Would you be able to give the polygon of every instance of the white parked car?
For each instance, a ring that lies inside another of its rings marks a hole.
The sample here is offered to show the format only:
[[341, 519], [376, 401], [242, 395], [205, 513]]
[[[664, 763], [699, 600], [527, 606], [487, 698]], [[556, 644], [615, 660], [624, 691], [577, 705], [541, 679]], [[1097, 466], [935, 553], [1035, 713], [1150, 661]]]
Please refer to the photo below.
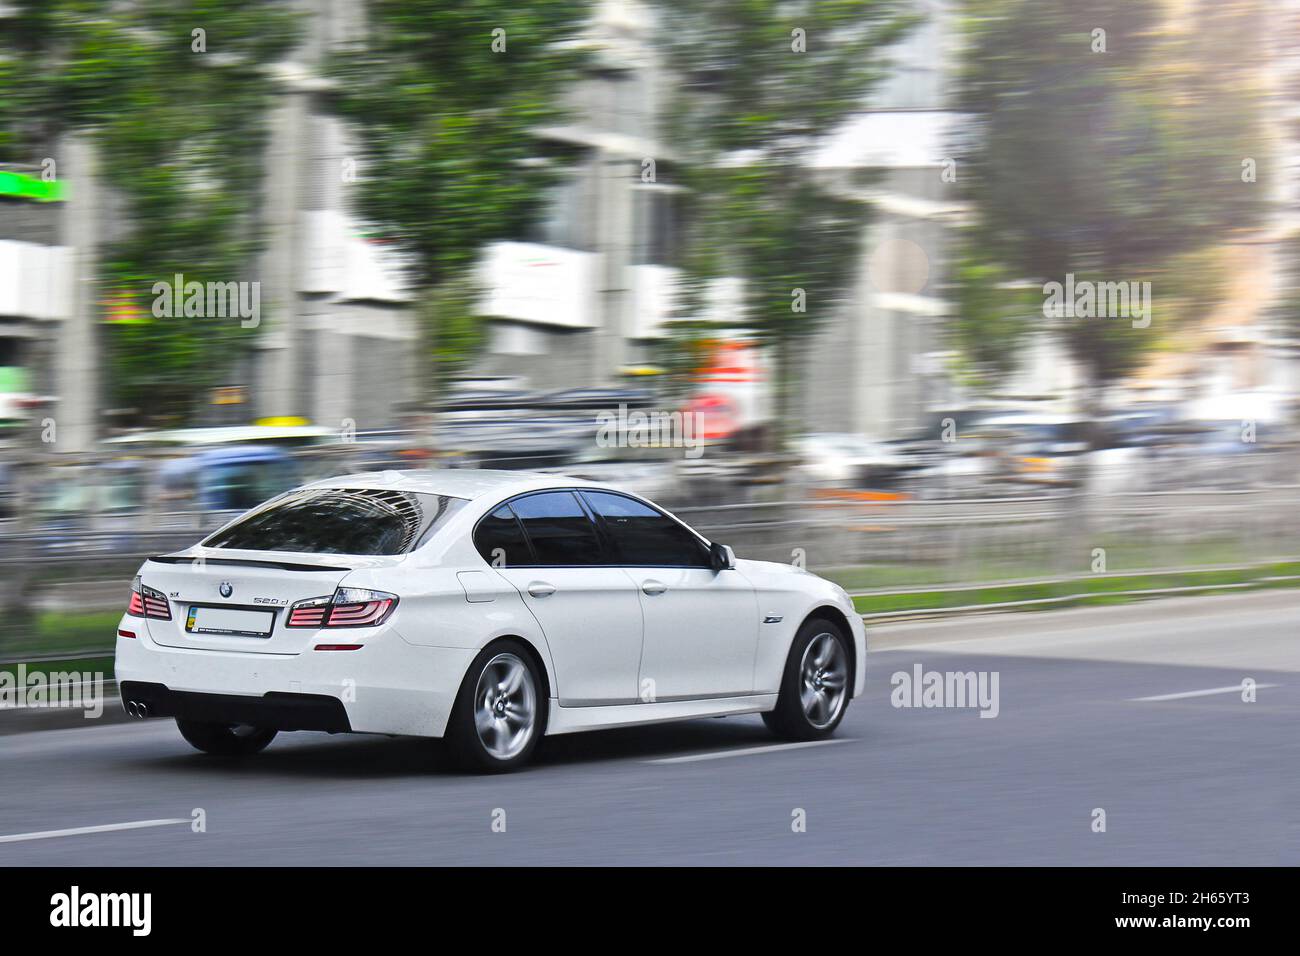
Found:
[[124, 706], [133, 717], [174, 717], [186, 741], [208, 753], [234, 755], [258, 752], [282, 729], [444, 737], [464, 762], [477, 769], [508, 770], [527, 761], [543, 735], [693, 718], [758, 713], [783, 738], [814, 739], [831, 735], [864, 685], [865, 628], [843, 589], [810, 573], [784, 564], [740, 560], [644, 499], [599, 484], [558, 476], [502, 471], [447, 470], [374, 473], [324, 480], [287, 492], [228, 524], [188, 551], [148, 559], [140, 569], [116, 641], [116, 673]]

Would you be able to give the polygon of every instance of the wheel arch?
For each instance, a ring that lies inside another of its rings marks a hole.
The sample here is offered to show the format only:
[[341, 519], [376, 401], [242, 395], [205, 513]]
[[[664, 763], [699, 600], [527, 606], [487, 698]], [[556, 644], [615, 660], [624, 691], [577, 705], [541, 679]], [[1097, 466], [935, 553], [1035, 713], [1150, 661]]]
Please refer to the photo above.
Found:
[[548, 700], [553, 696], [553, 690], [552, 677], [544, 655], [534, 642], [527, 637], [519, 634], [500, 634], [488, 641], [479, 649], [479, 653], [505, 641], [513, 641], [522, 645], [530, 653], [531, 661], [539, 675], [542, 683], [543, 697]]

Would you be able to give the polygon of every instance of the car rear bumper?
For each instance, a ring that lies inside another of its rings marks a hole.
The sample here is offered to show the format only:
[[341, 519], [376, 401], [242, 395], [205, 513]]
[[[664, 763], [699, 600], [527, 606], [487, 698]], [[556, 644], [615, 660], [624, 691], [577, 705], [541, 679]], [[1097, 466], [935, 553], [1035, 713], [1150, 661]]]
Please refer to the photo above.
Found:
[[141, 717], [167, 717], [217, 723], [241, 723], [263, 728], [287, 731], [310, 730], [338, 733], [352, 730], [345, 707], [339, 698], [323, 695], [270, 692], [260, 697], [171, 690], [162, 684], [126, 680], [118, 686], [127, 713]]
[[[138, 633], [136, 638], [117, 637], [115, 672], [124, 700], [157, 701], [159, 710], [150, 706], [150, 715], [246, 723], [268, 727], [434, 737], [442, 737], [464, 674], [475, 653], [474, 649], [410, 645], [389, 629], [379, 628], [366, 635], [362, 649], [349, 651], [304, 651], [295, 655], [204, 650], [156, 644], [132, 618], [124, 618], [121, 627]], [[141, 685], [154, 696], [132, 698], [124, 688]]]

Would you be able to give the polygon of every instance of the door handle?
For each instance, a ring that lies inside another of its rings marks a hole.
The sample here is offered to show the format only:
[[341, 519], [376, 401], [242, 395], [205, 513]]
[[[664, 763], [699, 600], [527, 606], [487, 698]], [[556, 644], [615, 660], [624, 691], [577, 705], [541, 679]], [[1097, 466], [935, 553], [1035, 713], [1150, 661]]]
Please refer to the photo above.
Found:
[[642, 584], [641, 588], [644, 593], [648, 595], [655, 595], [664, 593], [667, 589], [666, 585], [660, 582], [652, 580], [647, 580]]
[[539, 598], [545, 597], [555, 593], [556, 589], [554, 586], [544, 582], [534, 582], [528, 585], [527, 589], [530, 595]]

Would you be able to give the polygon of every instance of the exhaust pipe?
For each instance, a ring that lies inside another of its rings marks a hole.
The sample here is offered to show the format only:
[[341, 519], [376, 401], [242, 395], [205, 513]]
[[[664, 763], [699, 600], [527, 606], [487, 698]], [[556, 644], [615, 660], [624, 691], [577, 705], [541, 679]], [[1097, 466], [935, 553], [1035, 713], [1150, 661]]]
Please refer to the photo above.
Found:
[[147, 703], [139, 701], [126, 701], [124, 705], [126, 711], [128, 715], [139, 719], [146, 719], [149, 715], [149, 707]]

